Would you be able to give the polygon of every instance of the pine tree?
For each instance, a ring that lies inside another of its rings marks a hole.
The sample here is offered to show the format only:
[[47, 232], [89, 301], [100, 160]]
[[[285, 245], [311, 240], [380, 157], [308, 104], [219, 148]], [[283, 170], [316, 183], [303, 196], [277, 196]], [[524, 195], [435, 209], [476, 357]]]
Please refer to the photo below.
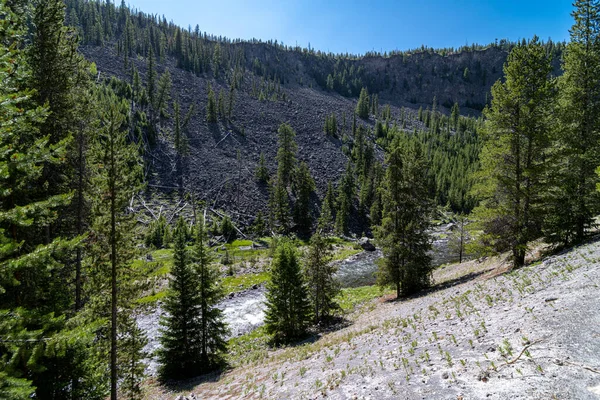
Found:
[[382, 188], [383, 209], [381, 225], [377, 226], [375, 230], [376, 237], [385, 256], [380, 264], [377, 279], [379, 285], [395, 287], [398, 298], [412, 294], [428, 286], [430, 282], [432, 269], [430, 256], [427, 254], [431, 247], [429, 233], [431, 206], [426, 185], [422, 178], [427, 165], [422, 147], [415, 139], [404, 138], [395, 140], [386, 158], [387, 169]]
[[455, 102], [451, 110], [451, 117], [452, 125], [455, 131], [458, 130], [458, 122], [460, 115], [460, 111], [458, 103]]
[[323, 322], [335, 311], [339, 309], [339, 305], [335, 302], [335, 298], [339, 292], [339, 283], [333, 278], [338, 269], [335, 264], [331, 263], [332, 259], [328, 243], [323, 237], [316, 233], [311, 237], [308, 251], [305, 261], [305, 272], [307, 284], [309, 291], [309, 297], [311, 301], [315, 323]]
[[186, 248], [187, 238], [187, 228], [184, 220], [181, 216], [177, 222], [174, 234], [173, 261], [167, 293], [165, 297], [163, 309], [165, 313], [161, 318], [161, 331], [160, 342], [162, 347], [158, 352], [158, 358], [161, 365], [159, 371], [162, 380], [183, 378], [198, 375], [204, 370], [201, 361], [201, 339], [202, 335], [200, 321], [201, 311], [200, 307], [201, 299], [201, 294], [198, 290], [199, 284], [197, 276], [191, 265], [191, 256]]
[[341, 234], [339, 235], [348, 233], [348, 224], [353, 202], [356, 192], [354, 174], [354, 169], [351, 162], [348, 161], [345, 173], [340, 181], [338, 188], [338, 192], [336, 212], [336, 218], [335, 225], [336, 233]]
[[261, 152], [259, 159], [259, 162], [256, 168], [255, 172], [255, 176], [257, 180], [261, 183], [267, 183], [269, 180], [269, 173], [268, 169], [266, 165], [266, 159], [265, 161], [264, 153]]
[[222, 355], [227, 351], [227, 343], [225, 338], [228, 333], [222, 310], [216, 307], [223, 297], [222, 290], [219, 283], [219, 268], [212, 264], [213, 259], [209, 249], [207, 233], [202, 219], [196, 228], [196, 236], [192, 256], [193, 268], [198, 280], [197, 290], [200, 296], [200, 301], [198, 305], [200, 312], [198, 320], [200, 331], [200, 359], [204, 373], [211, 371], [221, 366], [223, 362]]
[[[126, 337], [132, 333], [124, 331], [125, 326], [118, 322], [128, 318], [132, 310], [132, 303], [139, 293], [131, 286], [136, 280], [135, 276], [131, 276], [131, 264], [135, 256], [135, 247], [133, 241], [133, 228], [135, 221], [132, 214], [127, 214], [125, 211], [131, 197], [140, 188], [141, 163], [136, 145], [127, 143], [127, 134], [122, 129], [128, 110], [127, 103], [119, 101], [112, 92], [104, 92], [99, 99], [101, 103], [101, 118], [102, 128], [94, 139], [92, 153], [92, 163], [96, 166], [92, 181], [94, 203], [92, 209], [93, 224], [90, 235], [95, 238], [90, 254], [95, 271], [91, 273], [95, 277], [90, 277], [90, 284], [99, 289], [110, 286], [110, 297], [104, 292], [96, 293], [97, 303], [92, 305], [101, 316], [110, 315], [110, 372], [111, 398], [116, 400], [119, 377], [119, 331]], [[111, 271], [108, 278], [106, 271]]]
[[[70, 36], [69, 28], [64, 27], [64, 4], [47, 1], [37, 7], [32, 17], [29, 9], [16, 2], [0, 3], [0, 121], [0, 234], [0, 316], [0, 337], [12, 339], [0, 345], [0, 392], [8, 398], [59, 397], [102, 398], [105, 394], [96, 366], [89, 359], [97, 325], [78, 326], [70, 321], [76, 296], [72, 286], [72, 270], [67, 263], [82, 243], [72, 224], [76, 219], [71, 213], [70, 178], [77, 159], [72, 156], [71, 130], [75, 124], [72, 118], [79, 110], [76, 101], [84, 98], [77, 89], [78, 79], [85, 77], [81, 56], [72, 53], [77, 44]], [[31, 18], [38, 24], [30, 36], [26, 32], [27, 22]], [[23, 39], [36, 41], [25, 52]], [[46, 77], [42, 71], [56, 71], [57, 76]], [[52, 89], [53, 79], [66, 78]]]
[[170, 97], [172, 85], [171, 75], [170, 74], [169, 69], [166, 69], [159, 79], [156, 96], [155, 103], [153, 104], [157, 119], [158, 118], [168, 118], [169, 116], [167, 112], [168, 103], [170, 102]]
[[220, 118], [224, 119], [226, 115], [225, 110], [225, 98], [224, 91], [222, 88], [219, 93], [218, 100], [218, 113]]
[[290, 203], [287, 189], [279, 179], [275, 179], [270, 188], [269, 206], [270, 216], [270, 224], [272, 230], [282, 233], [287, 233], [290, 228]]
[[[483, 199], [481, 207], [487, 207], [486, 215], [481, 218], [488, 227], [487, 232], [499, 236], [500, 240], [508, 240], [509, 247], [513, 254], [514, 266], [520, 266], [524, 264], [528, 242], [539, 236], [544, 212], [545, 175], [548, 168], [549, 133], [551, 126], [552, 103], [554, 88], [550, 79], [551, 65], [544, 48], [535, 36], [528, 44], [515, 47], [510, 54], [504, 69], [506, 79], [504, 83], [498, 81], [492, 88], [492, 107], [486, 111], [487, 121], [485, 133], [485, 144], [481, 154], [482, 166], [481, 180], [479, 192]], [[499, 226], [503, 228], [492, 233], [491, 228]]]
[[356, 108], [355, 112], [360, 118], [364, 119], [368, 119], [369, 117], [369, 97], [368, 92], [366, 88], [362, 88]]
[[546, 239], [553, 244], [568, 245], [581, 242], [592, 225], [594, 218], [600, 211], [600, 194], [594, 189], [599, 180], [594, 171], [600, 163], [600, 154], [597, 150], [600, 144], [600, 6], [596, 0], [579, 0], [574, 3], [575, 10], [572, 15], [575, 21], [570, 31], [571, 37], [565, 51], [563, 65], [564, 73], [559, 79], [558, 126], [557, 143], [552, 162], [554, 166], [551, 176], [552, 189], [549, 198], [549, 209], [546, 215]]
[[35, 319], [37, 304], [19, 301], [19, 285], [31, 290], [36, 289], [26, 279], [33, 272], [42, 279], [49, 274], [48, 269], [57, 262], [53, 260], [53, 253], [65, 245], [64, 241], [57, 238], [45, 246], [26, 239], [25, 230], [29, 229], [41, 232], [46, 224], [45, 215], [68, 202], [67, 195], [53, 196], [28, 203], [29, 192], [42, 173], [46, 160], [51, 160], [54, 165], [65, 155], [64, 142], [59, 145], [49, 145], [48, 138], [38, 135], [37, 126], [46, 119], [48, 109], [34, 106], [31, 101], [32, 91], [21, 86], [30, 75], [22, 50], [24, 27], [23, 21], [9, 7], [5, 1], [0, 6], [3, 22], [0, 26], [0, 147], [0, 171], [0, 184], [3, 189], [0, 193], [0, 271], [0, 338], [12, 337], [12, 342], [0, 342], [0, 390], [7, 399], [27, 399], [34, 396], [35, 388], [32, 384], [28, 366], [36, 366], [43, 347], [42, 338], [52, 332], [39, 331], [39, 323], [53, 322], [51, 315], [39, 317]]
[[267, 287], [265, 325], [267, 333], [272, 335], [276, 343], [289, 342], [300, 338], [305, 334], [310, 318], [310, 305], [306, 285], [302, 278], [302, 274], [297, 252], [290, 241], [285, 238], [279, 241], [271, 267], [271, 277]]
[[296, 202], [294, 206], [294, 219], [298, 227], [298, 230], [305, 233], [310, 230], [312, 223], [312, 217], [310, 211], [310, 197], [316, 188], [315, 183], [305, 162], [301, 162], [294, 176], [294, 186], [296, 197]]
[[232, 118], [235, 100], [235, 85], [231, 85], [229, 93], [228, 104], [227, 116], [230, 120]]
[[295, 139], [296, 134], [289, 124], [280, 124], [278, 131], [278, 150], [276, 158], [278, 164], [277, 173], [277, 180], [281, 182], [281, 185], [285, 188], [291, 183], [292, 177], [292, 173], [294, 170], [296, 162], [296, 154], [297, 146]]
[[120, 324], [121, 333], [119, 338], [120, 344], [119, 360], [120, 370], [120, 391], [123, 392], [128, 400], [139, 400], [143, 399], [143, 391], [142, 384], [145, 377], [146, 364], [142, 361], [150, 356], [143, 350], [148, 342], [145, 332], [138, 326], [136, 318], [132, 312], [122, 313]]
[[331, 182], [329, 180], [326, 194], [322, 202], [321, 212], [318, 223], [319, 231], [325, 234], [330, 234], [333, 230], [333, 223], [335, 216], [335, 201], [333, 187]]
[[149, 53], [147, 59], [147, 93], [149, 102], [152, 106], [155, 104], [156, 92], [156, 75], [154, 55], [153, 50], [151, 45], [149, 48]]
[[207, 122], [212, 123], [218, 122], [217, 121], [217, 108], [214, 91], [213, 91], [211, 86], [209, 83], [208, 88], [208, 93], [207, 95], [208, 97], [206, 109], [206, 118]]

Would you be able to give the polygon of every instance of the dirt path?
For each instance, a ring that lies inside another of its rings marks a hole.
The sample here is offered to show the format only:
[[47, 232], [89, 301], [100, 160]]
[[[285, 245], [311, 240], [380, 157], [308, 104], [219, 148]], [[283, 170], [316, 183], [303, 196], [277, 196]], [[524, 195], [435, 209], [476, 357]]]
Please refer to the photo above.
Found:
[[327, 335], [314, 343], [271, 352], [255, 365], [231, 371], [217, 380], [195, 386], [190, 382], [190, 390], [174, 394], [153, 391], [153, 398], [219, 398], [314, 399], [324, 397], [341, 399], [600, 399], [600, 243], [596, 242], [548, 259], [536, 265], [494, 277], [503, 266], [471, 262], [437, 271], [436, 280], [445, 282], [445, 287], [402, 302], [381, 302], [356, 318], [349, 327]]

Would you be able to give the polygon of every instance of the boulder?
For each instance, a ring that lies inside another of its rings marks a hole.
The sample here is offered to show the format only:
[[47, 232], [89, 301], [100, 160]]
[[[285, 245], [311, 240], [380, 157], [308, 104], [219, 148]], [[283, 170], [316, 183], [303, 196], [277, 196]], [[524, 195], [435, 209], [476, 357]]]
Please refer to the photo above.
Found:
[[360, 239], [359, 238], [358, 244], [366, 251], [374, 251], [377, 249], [376, 248], [368, 238], [364, 237]]

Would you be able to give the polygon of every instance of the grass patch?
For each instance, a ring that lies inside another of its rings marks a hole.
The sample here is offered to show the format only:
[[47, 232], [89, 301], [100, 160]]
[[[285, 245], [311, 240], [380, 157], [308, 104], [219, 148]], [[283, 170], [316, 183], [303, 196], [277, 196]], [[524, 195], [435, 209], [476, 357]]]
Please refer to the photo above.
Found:
[[231, 338], [228, 342], [228, 352], [226, 356], [229, 367], [236, 367], [248, 364], [262, 360], [268, 357], [269, 343], [270, 337], [266, 332], [265, 326], [256, 329], [249, 333], [235, 338]]
[[269, 272], [260, 272], [262, 273], [251, 274], [247, 274], [236, 276], [231, 276], [225, 277], [222, 281], [222, 286], [225, 293], [236, 292], [242, 291], [248, 289], [254, 285], [259, 284], [265, 283], [269, 278]]
[[389, 289], [382, 289], [377, 286], [362, 286], [364, 287], [350, 288], [343, 288], [336, 299], [344, 313], [349, 313], [355, 310], [359, 306], [365, 303], [388, 294], [393, 293], [393, 290]]

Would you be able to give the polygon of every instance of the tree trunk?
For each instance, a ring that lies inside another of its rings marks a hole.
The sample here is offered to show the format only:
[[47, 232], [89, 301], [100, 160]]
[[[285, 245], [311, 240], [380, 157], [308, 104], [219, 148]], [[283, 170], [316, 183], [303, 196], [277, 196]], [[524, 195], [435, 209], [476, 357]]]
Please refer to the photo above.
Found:
[[[117, 275], [116, 240], [116, 189], [115, 181], [116, 177], [115, 164], [114, 143], [113, 132], [110, 133], [110, 147], [111, 167], [109, 181], [109, 188], [111, 200], [111, 206], [110, 210], [111, 216], [111, 235], [110, 239], [111, 245], [111, 361], [110, 365], [111, 381], [111, 400], [117, 400]], [[110, 130], [115, 129], [112, 124]]]

